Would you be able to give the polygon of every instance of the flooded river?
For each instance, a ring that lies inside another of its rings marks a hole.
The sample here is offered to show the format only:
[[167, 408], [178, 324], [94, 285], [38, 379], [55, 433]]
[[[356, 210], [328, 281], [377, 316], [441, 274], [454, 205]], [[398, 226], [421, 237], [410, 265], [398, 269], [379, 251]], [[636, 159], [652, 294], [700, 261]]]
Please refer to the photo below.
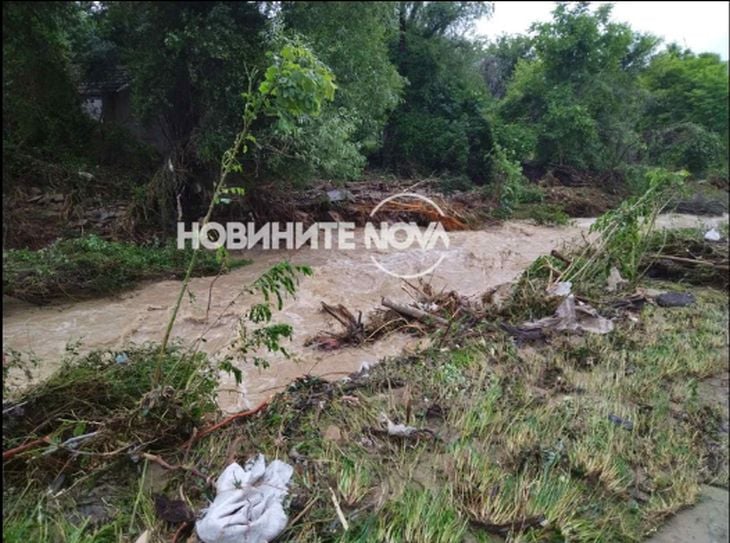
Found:
[[[326, 353], [304, 345], [306, 338], [339, 325], [320, 311], [320, 303], [343, 304], [354, 313], [361, 311], [365, 314], [379, 306], [382, 297], [404, 302], [411, 300], [403, 290], [401, 280], [383, 272], [372, 260], [373, 251], [310, 249], [306, 247], [299, 250], [249, 251], [241, 255], [253, 260], [252, 264], [235, 270], [215, 281], [212, 290], [210, 320], [224, 314], [206, 334], [201, 349], [218, 359], [230, 353], [237, 334], [239, 319], [255, 299], [242, 295], [231, 308], [228, 304], [238, 293], [274, 264], [283, 260], [312, 266], [315, 275], [302, 279], [295, 298], [287, 300], [283, 311], [274, 314], [274, 321], [290, 323], [294, 329], [293, 339], [287, 346], [294, 359], [272, 357], [270, 369], [243, 367], [244, 383], [239, 387], [226, 376], [222, 381], [218, 402], [225, 411], [235, 411], [251, 406], [281, 389], [297, 377], [308, 374], [337, 379], [359, 369], [363, 363], [371, 364], [417, 346], [416, 340], [402, 334], [393, 334], [363, 348], [346, 348]], [[22, 352], [32, 352], [41, 362], [36, 380], [56, 369], [67, 343], [81, 340], [81, 351], [102, 348], [118, 349], [129, 342], [160, 341], [180, 286], [180, 281], [158, 281], [138, 287], [119, 296], [39, 307], [6, 298], [3, 305], [3, 341], [5, 346]], [[466, 296], [479, 295], [490, 287], [512, 281], [537, 257], [575, 242], [587, 233], [594, 219], [576, 219], [567, 227], [549, 227], [514, 221], [476, 231], [450, 232], [449, 248], [425, 252], [416, 249], [405, 252], [376, 254], [378, 260], [392, 269], [402, 264], [427, 263], [443, 255], [443, 260], [434, 272], [426, 278], [436, 290], [453, 289]], [[204, 319], [212, 277], [191, 280], [192, 298], [186, 297], [172, 334], [184, 343], [196, 340], [209, 326]], [[662, 226], [708, 226], [727, 221], [727, 216], [701, 219], [685, 215], [665, 215], [659, 218]]]

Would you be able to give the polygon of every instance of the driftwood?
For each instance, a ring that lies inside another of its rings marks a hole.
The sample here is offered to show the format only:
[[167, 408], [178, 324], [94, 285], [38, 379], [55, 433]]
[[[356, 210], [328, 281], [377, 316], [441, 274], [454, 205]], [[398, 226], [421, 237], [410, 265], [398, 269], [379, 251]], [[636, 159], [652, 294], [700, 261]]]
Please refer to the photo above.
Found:
[[335, 306], [330, 305], [323, 301], [321, 302], [322, 310], [331, 316], [341, 324], [345, 331], [339, 333], [327, 332], [321, 332], [316, 336], [307, 340], [305, 346], [313, 345], [322, 350], [331, 350], [338, 349], [346, 345], [360, 345], [367, 340], [366, 335], [365, 325], [362, 320], [362, 312], [358, 312], [357, 319], [342, 303]]
[[385, 298], [381, 298], [381, 303], [384, 307], [388, 308], [402, 315], [416, 319], [427, 324], [434, 322], [448, 327], [449, 322], [445, 319], [414, 307], [397, 304]]
[[332, 306], [322, 301], [322, 309], [329, 314], [339, 322], [346, 330], [345, 338], [348, 343], [358, 344], [364, 342], [364, 326], [362, 320], [362, 312], [358, 312], [357, 320], [354, 316], [344, 305], [340, 304], [336, 306]]
[[183, 446], [184, 449], [188, 449], [197, 441], [206, 436], [231, 423], [236, 420], [254, 415], [267, 408], [269, 401], [264, 401], [256, 407], [250, 410], [234, 414], [219, 422], [194, 434]]

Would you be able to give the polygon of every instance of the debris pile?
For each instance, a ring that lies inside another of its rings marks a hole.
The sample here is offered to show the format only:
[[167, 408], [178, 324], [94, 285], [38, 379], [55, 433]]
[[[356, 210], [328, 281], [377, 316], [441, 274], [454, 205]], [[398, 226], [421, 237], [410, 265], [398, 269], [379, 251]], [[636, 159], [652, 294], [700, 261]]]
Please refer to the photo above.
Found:
[[[440, 222], [446, 231], [466, 230], [484, 222], [493, 206], [487, 199], [472, 192], [445, 195], [435, 187], [436, 180], [426, 179], [414, 184], [390, 180], [386, 182], [375, 180], [348, 183], [346, 190], [325, 184], [294, 193], [282, 194], [273, 191], [259, 191], [266, 194], [265, 200], [254, 194], [247, 195], [244, 204], [255, 221], [268, 222], [295, 220], [308, 225], [321, 221], [353, 222], [358, 226], [363, 226], [368, 222], [376, 223], [385, 222], [412, 222], [422, 226], [432, 222]], [[389, 197], [404, 193], [413, 194], [414, 192], [427, 198], [438, 206], [437, 210], [428, 201], [412, 196], [402, 196], [386, 201]]]
[[695, 231], [679, 230], [667, 232], [665, 236], [659, 237], [652, 242], [651, 249], [645, 257], [643, 263], [647, 268], [648, 277], [677, 281], [681, 281], [693, 284], [728, 288], [730, 265], [728, 241], [726, 236], [722, 236], [717, 230], [712, 229], [705, 233], [699, 233]]

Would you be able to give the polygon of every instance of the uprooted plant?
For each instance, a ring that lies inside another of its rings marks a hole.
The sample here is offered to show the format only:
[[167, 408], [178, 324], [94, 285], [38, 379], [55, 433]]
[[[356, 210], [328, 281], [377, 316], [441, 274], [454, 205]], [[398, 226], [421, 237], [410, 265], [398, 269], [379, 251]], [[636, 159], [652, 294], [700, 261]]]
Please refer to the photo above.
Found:
[[611, 266], [616, 265], [625, 277], [634, 282], [641, 274], [640, 264], [648, 246], [648, 241], [655, 225], [656, 218], [680, 189], [686, 176], [686, 172], [671, 172], [661, 169], [653, 169], [647, 173], [648, 188], [642, 196], [624, 201], [617, 209], [609, 211], [597, 219], [589, 231], [598, 234], [600, 238], [594, 243], [588, 244], [583, 252], [574, 259], [560, 275], [560, 280], [576, 282], [580, 280], [589, 282], [605, 278]]

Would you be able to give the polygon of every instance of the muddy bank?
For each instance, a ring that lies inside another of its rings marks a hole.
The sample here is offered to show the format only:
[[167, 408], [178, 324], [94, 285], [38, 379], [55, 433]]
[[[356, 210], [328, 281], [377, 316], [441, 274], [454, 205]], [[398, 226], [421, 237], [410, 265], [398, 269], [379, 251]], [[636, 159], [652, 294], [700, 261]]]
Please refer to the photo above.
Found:
[[[286, 259], [293, 263], [311, 265], [315, 276], [302, 280], [296, 299], [289, 300], [274, 321], [290, 323], [294, 328], [294, 338], [289, 348], [295, 360], [273, 358], [267, 371], [244, 366], [244, 384], [240, 389], [227, 377], [221, 381], [220, 402], [223, 409], [233, 411], [248, 407], [279, 390], [297, 377], [308, 374], [337, 379], [360, 368], [363, 363], [371, 364], [417, 345], [417, 339], [401, 334], [393, 334], [366, 348], [347, 348], [333, 352], [324, 352], [302, 346], [306, 339], [335, 325], [333, 320], [320, 312], [320, 301], [345, 305], [352, 310], [366, 312], [379, 305], [382, 297], [407, 301], [400, 279], [383, 273], [371, 259], [374, 255], [391, 269], [402, 271], [430, 265], [442, 256], [443, 260], [429, 279], [435, 290], [454, 289], [467, 296], [478, 295], [490, 287], [513, 280], [539, 256], [577, 241], [586, 233], [594, 219], [576, 219], [567, 227], [545, 227], [514, 221], [476, 231], [449, 232], [450, 247], [427, 252], [418, 250], [396, 253], [373, 253], [363, 250], [309, 250], [247, 251], [240, 255], [254, 260], [253, 264], [220, 277], [213, 285], [209, 323], [205, 318], [212, 278], [196, 278], [191, 281], [192, 298], [186, 299], [172, 334], [185, 343], [190, 343], [204, 334], [203, 350], [217, 358], [231, 353], [239, 318], [251, 304], [252, 298], [242, 295], [231, 308], [226, 308], [239, 291], [275, 263]], [[145, 285], [118, 297], [38, 307], [7, 299], [3, 306], [3, 338], [6, 348], [33, 353], [41, 362], [34, 378], [41, 378], [56, 369], [67, 343], [81, 340], [81, 351], [99, 348], [120, 348], [127, 342], [159, 341], [180, 285], [178, 281], [162, 281]], [[700, 218], [684, 215], [665, 215], [660, 218], [660, 226], [689, 227], [727, 222], [727, 215], [720, 218]], [[222, 318], [210, 329], [210, 323], [223, 312]], [[362, 237], [359, 231], [355, 239], [361, 245]]]

